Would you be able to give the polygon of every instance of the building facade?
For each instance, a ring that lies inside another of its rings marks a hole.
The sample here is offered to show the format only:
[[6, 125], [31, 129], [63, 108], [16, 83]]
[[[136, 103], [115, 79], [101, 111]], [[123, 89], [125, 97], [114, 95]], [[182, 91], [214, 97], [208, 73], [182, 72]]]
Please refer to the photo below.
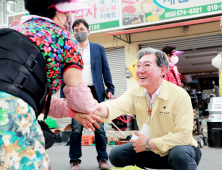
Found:
[[[136, 55], [139, 49], [146, 47], [151, 47], [159, 49], [166, 45], [173, 45], [177, 47], [177, 50], [183, 50], [185, 53], [179, 56], [179, 61], [177, 65], [179, 72], [185, 74], [190, 74], [193, 80], [197, 82], [195, 86], [196, 90], [204, 90], [201, 86], [203, 79], [218, 78], [218, 70], [211, 65], [211, 59], [221, 52], [222, 44], [222, 38], [219, 25], [220, 14], [222, 11], [222, 3], [218, 0], [195, 0], [197, 1], [185, 0], [166, 1], [158, 0], [91, 0], [89, 1], [83, 1], [93, 7], [89, 10], [76, 12], [73, 16], [73, 20], [80, 18], [86, 19], [90, 26], [91, 34], [89, 37], [90, 41], [101, 44], [105, 47], [113, 79], [114, 84], [116, 88], [115, 97], [119, 96], [129, 87], [138, 83], [128, 72], [127, 67], [136, 60]], [[0, 22], [1, 26], [10, 26], [11, 22], [19, 19], [23, 15], [25, 15], [24, 0], [16, 0], [14, 8], [12, 2], [11, 6], [8, 1], [4, 0], [0, 2], [2, 9], [0, 12]], [[10, 22], [7, 23], [7, 17]]]
[[8, 16], [15, 14], [16, 14], [20, 13], [25, 12], [24, 4], [24, 0], [0, 0], [0, 27], [7, 27], [7, 20]]

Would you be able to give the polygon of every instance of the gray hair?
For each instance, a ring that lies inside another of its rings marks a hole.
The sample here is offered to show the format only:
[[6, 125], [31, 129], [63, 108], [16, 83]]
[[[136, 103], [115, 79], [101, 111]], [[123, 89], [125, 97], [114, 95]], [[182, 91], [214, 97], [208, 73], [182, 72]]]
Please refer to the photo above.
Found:
[[163, 51], [149, 47], [145, 48], [140, 49], [138, 53], [137, 54], [138, 61], [145, 55], [151, 54], [155, 54], [156, 56], [156, 62], [158, 67], [166, 66], [167, 70], [169, 69], [169, 60], [167, 56]]

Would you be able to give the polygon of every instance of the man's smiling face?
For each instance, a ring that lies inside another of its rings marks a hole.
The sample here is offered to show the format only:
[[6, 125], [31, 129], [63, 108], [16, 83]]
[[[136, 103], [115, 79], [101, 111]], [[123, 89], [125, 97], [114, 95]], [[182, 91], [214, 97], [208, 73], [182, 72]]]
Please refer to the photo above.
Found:
[[146, 54], [148, 55], [144, 55], [138, 62], [138, 67], [136, 69], [136, 74], [138, 82], [141, 87], [148, 88], [161, 80], [163, 75], [161, 68], [162, 67], [158, 67], [156, 61], [156, 55], [154, 54]]

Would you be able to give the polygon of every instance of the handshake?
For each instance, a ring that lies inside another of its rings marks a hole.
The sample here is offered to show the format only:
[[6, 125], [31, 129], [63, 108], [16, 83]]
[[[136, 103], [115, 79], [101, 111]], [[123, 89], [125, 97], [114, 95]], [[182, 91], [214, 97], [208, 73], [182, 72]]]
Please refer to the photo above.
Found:
[[[50, 107], [48, 115], [52, 117], [57, 118], [69, 117], [73, 118], [81, 124], [88, 130], [90, 127], [94, 132], [95, 130], [94, 126], [99, 129], [101, 128], [97, 122], [102, 123], [104, 123], [103, 122], [100, 117], [104, 117], [105, 118], [107, 117], [107, 113], [108, 111], [105, 105], [101, 103], [98, 103], [94, 98], [92, 101], [90, 105], [84, 104], [86, 105], [78, 104], [80, 103], [70, 105], [68, 104], [68, 100], [65, 98], [60, 98], [60, 99], [55, 96], [52, 96]], [[44, 113], [44, 110], [41, 112]]]
[[[100, 129], [100, 127], [98, 123], [96, 122], [102, 123], [103, 123], [103, 122], [100, 117], [99, 112], [100, 108], [99, 108], [96, 110], [91, 114], [85, 114], [77, 112], [76, 113], [74, 117], [74, 119], [84, 126], [88, 131], [89, 128], [92, 129], [94, 132], [95, 130], [94, 126], [95, 127], [98, 129]], [[102, 104], [97, 104], [100, 105]]]
[[68, 115], [73, 118], [84, 126], [87, 130], [91, 128], [94, 132], [95, 130], [94, 126], [99, 129], [101, 128], [97, 122], [97, 121], [100, 123], [104, 123], [103, 122], [100, 117], [105, 117], [108, 115], [103, 115], [102, 112], [107, 112], [107, 107], [103, 104], [99, 104], [97, 100], [94, 99], [90, 89], [87, 86], [85, 82], [81, 83], [78, 87], [74, 88], [67, 86], [65, 86], [64, 91], [65, 97], [66, 95], [66, 101], [69, 108]]
[[106, 106], [102, 103], [98, 103], [98, 101], [94, 99], [90, 90], [87, 86], [85, 82], [84, 82], [79, 85], [80, 86], [74, 87], [70, 87], [66, 85], [63, 90], [66, 97], [67, 98], [60, 98], [60, 99], [54, 96], [52, 96], [50, 104], [49, 114], [47, 115], [57, 118], [69, 117], [73, 118], [84, 126], [87, 130], [90, 128], [94, 131], [95, 131], [95, 127], [99, 129], [101, 128], [97, 122], [102, 123], [104, 123], [103, 122], [100, 117], [107, 118], [108, 114], [108, 110]]

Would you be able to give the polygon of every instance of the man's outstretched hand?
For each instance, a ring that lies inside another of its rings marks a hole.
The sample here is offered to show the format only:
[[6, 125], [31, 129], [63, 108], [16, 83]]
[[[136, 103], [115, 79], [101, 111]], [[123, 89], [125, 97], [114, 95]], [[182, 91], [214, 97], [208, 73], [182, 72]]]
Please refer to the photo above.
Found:
[[100, 127], [98, 123], [97, 124], [97, 120], [99, 123], [103, 123], [103, 121], [99, 118], [101, 117], [97, 116], [99, 114], [88, 114], [76, 113], [75, 117], [73, 118], [81, 124], [88, 130], [89, 128], [93, 130], [94, 132], [95, 130], [94, 126], [98, 129], [100, 129]]

